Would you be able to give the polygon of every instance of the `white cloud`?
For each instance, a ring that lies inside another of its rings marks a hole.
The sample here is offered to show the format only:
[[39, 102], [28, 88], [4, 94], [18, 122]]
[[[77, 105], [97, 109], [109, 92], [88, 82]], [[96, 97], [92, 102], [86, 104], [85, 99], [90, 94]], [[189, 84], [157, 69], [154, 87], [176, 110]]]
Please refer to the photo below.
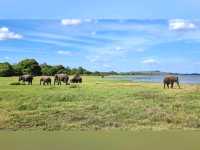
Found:
[[96, 32], [91, 32], [91, 35], [94, 36], [96, 35]]
[[70, 51], [66, 51], [61, 50], [57, 51], [58, 54], [65, 55], [71, 55], [71, 52]]
[[85, 22], [90, 23], [94, 20], [91, 19], [84, 19]]
[[10, 30], [6, 27], [1, 27], [0, 30], [0, 40], [4, 40], [15, 39], [21, 39], [22, 37], [22, 35], [9, 31]]
[[191, 21], [182, 19], [171, 19], [173, 20], [169, 20], [169, 29], [172, 30], [176, 31], [185, 30], [189, 30], [196, 29], [197, 28], [196, 24]]
[[123, 50], [123, 48], [119, 46], [115, 47], [116, 52], [117, 51], [119, 51]]
[[67, 26], [80, 25], [81, 24], [81, 20], [79, 19], [62, 19], [61, 22], [61, 24]]
[[3, 58], [7, 60], [8, 60], [12, 59], [11, 58], [7, 56], [5, 57]]
[[159, 62], [157, 60], [153, 59], [146, 59], [141, 62], [144, 64], [150, 64], [148, 65], [158, 64]]

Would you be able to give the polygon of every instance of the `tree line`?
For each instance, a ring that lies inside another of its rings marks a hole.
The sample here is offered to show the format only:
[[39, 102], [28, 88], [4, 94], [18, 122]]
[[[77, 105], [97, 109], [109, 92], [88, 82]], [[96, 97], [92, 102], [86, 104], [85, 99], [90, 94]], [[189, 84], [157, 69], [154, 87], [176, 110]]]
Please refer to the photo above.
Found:
[[16, 76], [24, 74], [30, 74], [36, 76], [45, 75], [52, 76], [58, 73], [65, 73], [69, 75], [75, 74], [80, 73], [78, 74], [95, 75], [101, 75], [101, 73], [99, 72], [92, 72], [87, 70], [82, 67], [75, 68], [65, 67], [62, 65], [49, 65], [46, 63], [40, 64], [34, 59], [25, 59], [16, 64], [11, 64], [7, 62], [1, 63], [0, 64], [0, 75], [1, 77]]
[[25, 59], [16, 64], [11, 64], [7, 62], [1, 63], [0, 64], [0, 77], [17, 76], [25, 74], [30, 74], [36, 76], [44, 75], [53, 76], [58, 73], [64, 73], [69, 75], [78, 74], [76, 73], [83, 75], [94, 75], [98, 76], [115, 75], [152, 75], [169, 74], [173, 74], [168, 72], [152, 71], [134, 72], [119, 72], [111, 71], [107, 72], [93, 71], [93, 72], [86, 69], [82, 67], [74, 68], [66, 67], [62, 65], [49, 65], [46, 63], [40, 64], [34, 59]]

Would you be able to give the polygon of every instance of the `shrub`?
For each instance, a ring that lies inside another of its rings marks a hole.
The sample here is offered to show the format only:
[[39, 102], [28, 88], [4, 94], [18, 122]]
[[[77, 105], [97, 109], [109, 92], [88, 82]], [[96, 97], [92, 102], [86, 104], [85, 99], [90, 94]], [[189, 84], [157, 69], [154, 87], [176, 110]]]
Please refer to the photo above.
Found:
[[12, 66], [8, 63], [7, 62], [5, 63], [0, 63], [0, 76], [5, 77], [14, 75], [14, 70]]

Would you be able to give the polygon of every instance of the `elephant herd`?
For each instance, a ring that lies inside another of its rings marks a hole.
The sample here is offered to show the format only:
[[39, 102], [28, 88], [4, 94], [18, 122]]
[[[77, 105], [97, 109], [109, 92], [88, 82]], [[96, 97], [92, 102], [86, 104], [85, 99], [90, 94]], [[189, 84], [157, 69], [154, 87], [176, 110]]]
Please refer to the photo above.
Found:
[[[82, 83], [82, 79], [79, 74], [75, 75], [71, 80], [69, 80], [69, 76], [65, 74], [55, 74], [54, 77], [54, 85], [61, 85], [62, 83], [62, 82], [66, 84], [67, 85], [71, 83]], [[32, 85], [33, 77], [32, 75], [23, 75], [19, 77], [19, 82], [22, 81], [24, 83], [26, 83], [27, 81], [28, 85]], [[52, 81], [51, 77], [49, 76], [42, 76], [40, 79], [40, 85], [51, 85]]]
[[[69, 81], [69, 76], [65, 74], [55, 74], [54, 77], [54, 85], [61, 85], [63, 81], [67, 86], [67, 84], [72, 83], [82, 83], [82, 79], [79, 74], [75, 75], [70, 81], [71, 82], [67, 82]], [[179, 89], [180, 87], [179, 82], [179, 78], [176, 76], [166, 76], [163, 80], [164, 87], [165, 89], [167, 85], [167, 88], [172, 88], [174, 87], [174, 83], [176, 83]], [[27, 82], [29, 84], [27, 85], [32, 85], [33, 76], [31, 75], [23, 75], [19, 77], [19, 81], [23, 81], [23, 83]], [[40, 79], [40, 85], [51, 85], [51, 82], [52, 80], [50, 76], [42, 76]]]

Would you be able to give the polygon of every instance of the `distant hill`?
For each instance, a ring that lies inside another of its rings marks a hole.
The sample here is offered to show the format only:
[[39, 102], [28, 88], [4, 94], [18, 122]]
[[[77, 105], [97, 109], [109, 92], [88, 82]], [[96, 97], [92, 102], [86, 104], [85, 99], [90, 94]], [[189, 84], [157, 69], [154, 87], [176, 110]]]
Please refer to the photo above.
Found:
[[124, 75], [200, 75], [199, 73], [190, 73], [192, 74], [188, 73], [184, 73], [186, 74], [180, 73], [175, 73], [169, 72], [155, 71], [133, 71], [129, 72], [121, 72], [117, 74]]
[[125, 75], [160, 75], [171, 74], [173, 74], [168, 72], [154, 71], [134, 71], [130, 72], [126, 72], [120, 73], [118, 74]]

